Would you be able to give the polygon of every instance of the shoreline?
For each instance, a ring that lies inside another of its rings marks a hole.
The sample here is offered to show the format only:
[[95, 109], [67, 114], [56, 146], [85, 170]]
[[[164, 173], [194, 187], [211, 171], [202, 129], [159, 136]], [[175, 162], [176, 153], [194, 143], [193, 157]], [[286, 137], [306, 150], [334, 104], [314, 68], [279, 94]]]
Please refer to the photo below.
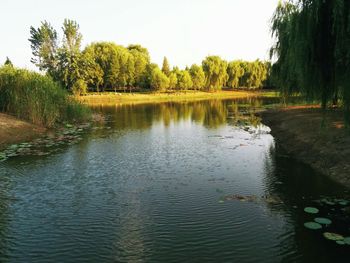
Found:
[[45, 127], [39, 126], [17, 118], [11, 115], [4, 113], [0, 113], [0, 150], [5, 149], [8, 145], [15, 144], [23, 142], [32, 140], [43, 135], [47, 130]]
[[271, 128], [271, 133], [274, 137], [278, 146], [279, 146], [291, 156], [309, 165], [318, 172], [343, 185], [350, 189], [350, 151], [349, 147], [350, 143], [350, 133], [344, 126], [343, 116], [342, 111], [338, 110], [327, 111], [323, 118], [322, 110], [318, 107], [312, 106], [291, 106], [284, 108], [267, 110], [259, 114], [262, 119], [262, 122]]
[[83, 96], [78, 97], [77, 100], [84, 104], [89, 105], [105, 105], [128, 104], [138, 104], [153, 103], [170, 102], [193, 101], [215, 99], [234, 99], [254, 97], [278, 97], [279, 93], [275, 91], [267, 90], [269, 91], [260, 91], [228, 90], [225, 90], [216, 92], [194, 91], [184, 91], [167, 93], [153, 92], [122, 93], [108, 92], [94, 93]]

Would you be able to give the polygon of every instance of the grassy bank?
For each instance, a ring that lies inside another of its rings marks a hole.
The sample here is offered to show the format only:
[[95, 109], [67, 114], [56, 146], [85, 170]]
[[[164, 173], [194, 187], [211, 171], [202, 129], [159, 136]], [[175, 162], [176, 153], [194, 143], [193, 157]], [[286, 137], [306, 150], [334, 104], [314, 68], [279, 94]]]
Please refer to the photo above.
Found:
[[0, 68], [0, 111], [7, 113], [35, 124], [47, 127], [51, 127], [58, 123], [63, 122], [83, 121], [89, 118], [90, 112], [88, 108], [75, 100], [71, 96], [49, 77], [27, 70], [14, 68], [10, 66], [4, 66]]
[[275, 97], [279, 95], [274, 91], [243, 91], [237, 90], [231, 91], [226, 90], [224, 91], [213, 92], [195, 91], [187, 91], [162, 93], [148, 92], [126, 93], [116, 93], [112, 92], [96, 93], [91, 93], [85, 96], [79, 97], [79, 99], [82, 103], [90, 105], [111, 105], [123, 103], [154, 103], [158, 102], [181, 101], [192, 101], [196, 100], [236, 98], [256, 97], [260, 96], [267, 97]]

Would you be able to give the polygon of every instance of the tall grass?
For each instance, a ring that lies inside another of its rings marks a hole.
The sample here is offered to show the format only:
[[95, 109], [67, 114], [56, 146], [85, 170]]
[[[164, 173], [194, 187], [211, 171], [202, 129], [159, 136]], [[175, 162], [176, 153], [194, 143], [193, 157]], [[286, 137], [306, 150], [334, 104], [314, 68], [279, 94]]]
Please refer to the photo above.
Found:
[[90, 114], [90, 110], [67, 95], [70, 95], [49, 77], [29, 70], [14, 68], [10, 66], [4, 66], [0, 68], [0, 110], [14, 115], [19, 118], [27, 120], [35, 124], [51, 127], [60, 122], [70, 121], [69, 122], [88, 120]]

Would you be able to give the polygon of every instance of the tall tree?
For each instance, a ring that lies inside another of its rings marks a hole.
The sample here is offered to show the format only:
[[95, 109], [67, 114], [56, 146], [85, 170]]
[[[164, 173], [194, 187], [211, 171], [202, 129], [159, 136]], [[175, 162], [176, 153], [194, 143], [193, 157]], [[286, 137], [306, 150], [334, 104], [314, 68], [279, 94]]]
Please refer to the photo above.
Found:
[[168, 60], [166, 57], [164, 57], [163, 62], [162, 71], [165, 75], [169, 77], [170, 73], [170, 68]]
[[59, 70], [60, 78], [67, 89], [71, 89], [74, 83], [80, 80], [84, 80], [84, 72], [82, 72], [86, 69], [82, 67], [83, 63], [82, 59], [83, 59], [80, 49], [81, 45], [82, 37], [81, 33], [79, 31], [79, 25], [74, 20], [65, 19], [62, 27], [64, 38], [63, 36], [62, 47], [58, 49], [58, 58]]
[[30, 61], [37, 66], [41, 70], [45, 71], [52, 77], [56, 80], [58, 79], [57, 72], [58, 65], [57, 52], [58, 45], [57, 40], [57, 33], [55, 29], [51, 25], [51, 24], [44, 20], [39, 28], [30, 27], [30, 36], [29, 40], [31, 44], [31, 47], [33, 56]]
[[147, 71], [147, 67], [150, 63], [150, 58], [148, 50], [139, 45], [129, 45], [127, 48], [132, 55], [134, 60], [134, 84], [137, 86], [143, 86], [145, 78], [146, 78]]
[[330, 103], [337, 103], [339, 97], [342, 99], [346, 115], [347, 123], [350, 123], [350, 2], [347, 0], [288, 0], [279, 3], [272, 20], [272, 31], [275, 38], [276, 42], [271, 51], [271, 55], [277, 60], [272, 67], [272, 74], [276, 84], [280, 87], [283, 93], [287, 95], [296, 91], [301, 92], [311, 99], [320, 101], [324, 110]]

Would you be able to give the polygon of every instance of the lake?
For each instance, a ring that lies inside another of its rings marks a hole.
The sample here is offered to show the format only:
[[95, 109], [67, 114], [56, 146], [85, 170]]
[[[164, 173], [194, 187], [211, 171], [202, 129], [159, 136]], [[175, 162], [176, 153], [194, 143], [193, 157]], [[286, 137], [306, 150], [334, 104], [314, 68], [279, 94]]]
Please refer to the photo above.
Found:
[[[271, 99], [248, 99], [244, 100], [216, 100], [178, 103], [167, 103], [136, 105], [102, 106], [93, 108], [105, 116], [105, 120], [82, 133], [80, 142], [70, 145], [61, 145], [55, 153], [40, 157], [34, 156], [14, 157], [0, 163], [0, 262], [7, 262], [337, 262], [349, 255], [348, 247], [342, 246], [323, 238], [322, 231], [306, 229], [303, 224], [316, 217], [304, 212], [305, 206], [318, 206], [315, 202], [322, 198], [334, 199], [349, 195], [347, 190], [316, 173], [309, 167], [288, 156], [255, 114], [265, 106], [277, 102]], [[320, 216], [329, 217], [339, 225], [329, 229], [350, 235], [349, 226], [337, 217], [338, 205], [331, 207], [319, 204]]]

